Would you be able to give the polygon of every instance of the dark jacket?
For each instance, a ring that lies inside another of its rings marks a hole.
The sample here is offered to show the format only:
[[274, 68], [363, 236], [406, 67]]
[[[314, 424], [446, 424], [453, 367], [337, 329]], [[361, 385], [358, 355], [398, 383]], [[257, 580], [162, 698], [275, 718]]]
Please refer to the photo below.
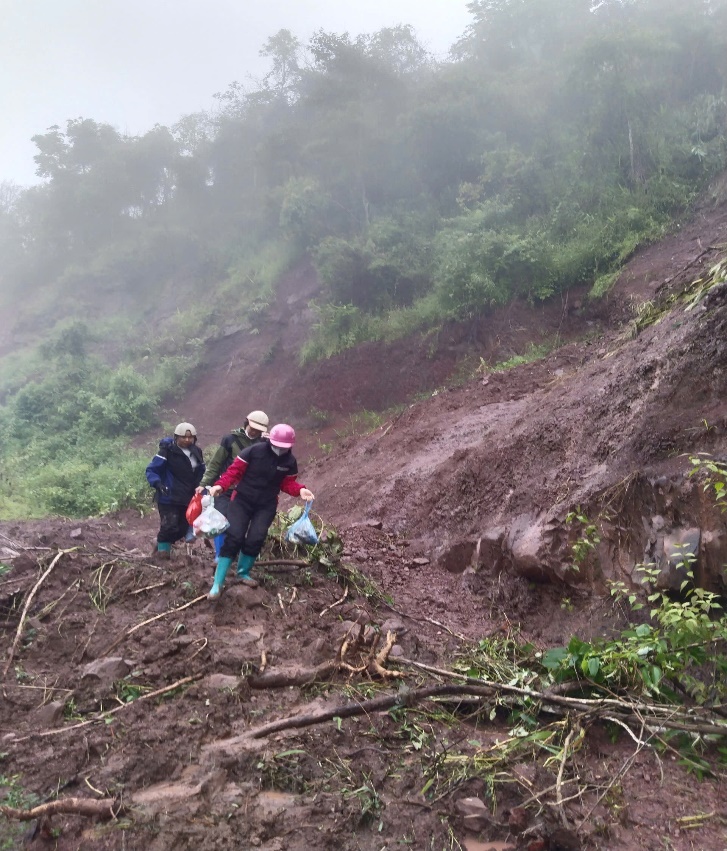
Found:
[[239, 429], [233, 429], [231, 433], [223, 437], [211, 460], [207, 464], [205, 473], [201, 481], [201, 485], [206, 487], [210, 486], [226, 472], [229, 467], [242, 450], [258, 442], [263, 438], [250, 438], [243, 427]]
[[178, 447], [173, 437], [167, 437], [160, 441], [158, 451], [146, 468], [146, 477], [151, 487], [157, 489], [159, 503], [170, 505], [188, 505], [205, 472], [202, 450], [194, 443], [188, 449], [197, 461], [197, 466], [193, 468], [192, 463], [183, 450]]
[[280, 490], [296, 498], [304, 486], [296, 480], [298, 471], [296, 459], [289, 450], [278, 457], [271, 447], [269, 441], [265, 439], [243, 450], [220, 479], [214, 483], [226, 490], [234, 485], [236, 492], [232, 499], [239, 497], [251, 504], [262, 507], [276, 503]]

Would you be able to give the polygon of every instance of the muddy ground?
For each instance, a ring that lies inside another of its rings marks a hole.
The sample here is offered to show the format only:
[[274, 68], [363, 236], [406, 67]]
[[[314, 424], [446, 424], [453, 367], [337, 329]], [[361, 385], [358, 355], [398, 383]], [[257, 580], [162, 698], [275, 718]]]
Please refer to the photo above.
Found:
[[[553, 707], [540, 718], [546, 736], [537, 748], [522, 733], [530, 722], [501, 696], [448, 693], [415, 700], [418, 689], [452, 682], [443, 672], [459, 667], [507, 682], [522, 644], [532, 655], [570, 640], [614, 634], [630, 617], [608, 594], [608, 580], [632, 581], [636, 562], [662, 558], [669, 540], [696, 529], [699, 577], [706, 586], [723, 591], [727, 528], [697, 482], [686, 477], [691, 452], [727, 453], [727, 300], [722, 287], [691, 312], [674, 297], [725, 254], [727, 208], [702, 209], [672, 237], [637, 254], [607, 300], [594, 306], [579, 292], [538, 309], [519, 304], [486, 319], [387, 346], [370, 345], [299, 370], [296, 357], [312, 318], [306, 305], [316, 288], [309, 269], [298, 269], [282, 282], [277, 303], [255, 335], [234, 331], [210, 347], [199, 379], [173, 410], [198, 425], [205, 447], [258, 406], [298, 427], [302, 479], [316, 494], [315, 513], [328, 544], [312, 554], [286, 551], [273, 535], [261, 561], [304, 558], [306, 564], [258, 565], [256, 590], [231, 581], [218, 604], [206, 601], [213, 559], [203, 543], [176, 547], [172, 564], [156, 565], [149, 560], [157, 518], [130, 512], [107, 518], [0, 524], [0, 610], [5, 674], [0, 719], [0, 774], [8, 803], [24, 807], [57, 799], [113, 800], [114, 819], [62, 814], [24, 824], [0, 820], [0, 848], [117, 849], [468, 849], [727, 849], [724, 771], [697, 780], [677, 755], [620, 728]], [[600, 529], [598, 555], [578, 572], [568, 562], [573, 533], [564, 517], [579, 505]], [[545, 359], [501, 372], [490, 367], [545, 341], [561, 343]], [[269, 722], [329, 711], [329, 719], [279, 731], [263, 729]], [[394, 705], [350, 715], [360, 703], [389, 696]], [[661, 305], [658, 321], [636, 323]]]

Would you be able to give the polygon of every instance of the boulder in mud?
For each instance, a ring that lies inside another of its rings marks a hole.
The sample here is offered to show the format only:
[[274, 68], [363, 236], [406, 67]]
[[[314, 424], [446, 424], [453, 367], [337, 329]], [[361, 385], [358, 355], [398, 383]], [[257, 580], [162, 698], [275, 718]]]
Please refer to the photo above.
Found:
[[95, 696], [99, 696], [107, 692], [117, 680], [121, 680], [129, 673], [131, 669], [128, 663], [121, 657], [102, 657], [86, 665], [81, 675], [81, 682], [84, 687], [90, 689]]

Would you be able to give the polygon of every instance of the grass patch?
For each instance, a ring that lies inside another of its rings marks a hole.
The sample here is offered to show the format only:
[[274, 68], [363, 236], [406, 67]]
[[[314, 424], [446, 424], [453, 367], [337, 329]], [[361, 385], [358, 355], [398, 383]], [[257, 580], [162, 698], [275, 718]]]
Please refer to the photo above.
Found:
[[557, 339], [552, 341], [538, 344], [531, 342], [528, 346], [523, 354], [515, 355], [504, 361], [491, 365], [483, 358], [480, 358], [480, 363], [476, 370], [476, 374], [485, 374], [495, 372], [504, 372], [513, 368], [538, 361], [543, 359], [560, 346], [561, 342]]
[[[40, 802], [38, 797], [33, 793], [26, 791], [19, 782], [20, 775], [8, 775], [0, 774], [0, 805], [18, 809], [29, 809], [35, 806]], [[27, 831], [27, 823], [3, 818], [0, 822], [0, 851], [11, 851], [21, 847], [22, 837]]]

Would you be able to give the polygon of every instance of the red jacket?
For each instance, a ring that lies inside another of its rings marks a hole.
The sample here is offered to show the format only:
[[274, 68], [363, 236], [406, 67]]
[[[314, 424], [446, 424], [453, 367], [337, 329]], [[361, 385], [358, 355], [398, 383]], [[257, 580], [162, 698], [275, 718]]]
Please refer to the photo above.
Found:
[[215, 483], [225, 491], [234, 486], [235, 492], [233, 499], [238, 496], [256, 505], [264, 505], [276, 502], [280, 490], [296, 498], [305, 486], [297, 480], [298, 469], [296, 460], [290, 451], [278, 456], [272, 449], [269, 441], [265, 440], [246, 448], [240, 453], [227, 470]]

